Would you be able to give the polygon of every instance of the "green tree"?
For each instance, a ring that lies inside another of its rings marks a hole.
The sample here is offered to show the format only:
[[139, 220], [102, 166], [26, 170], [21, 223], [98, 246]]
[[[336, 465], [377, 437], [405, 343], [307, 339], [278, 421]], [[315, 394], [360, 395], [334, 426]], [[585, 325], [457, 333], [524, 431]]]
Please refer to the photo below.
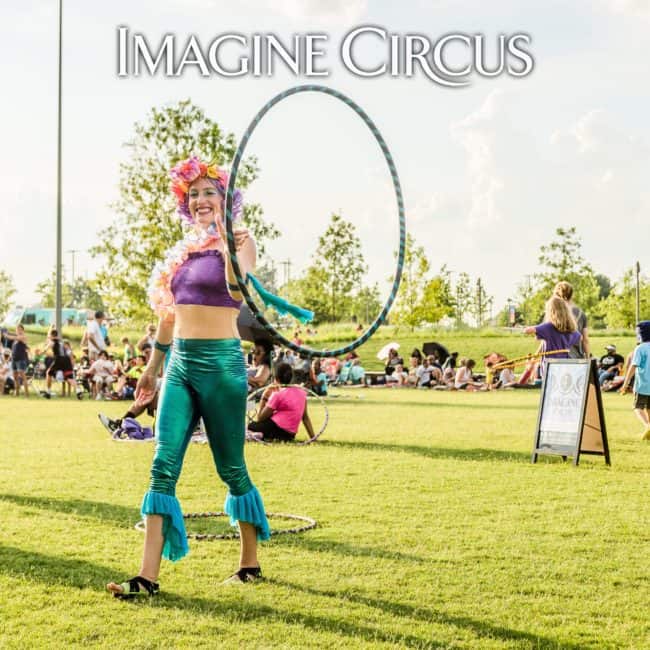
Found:
[[549, 244], [541, 246], [538, 260], [543, 270], [535, 276], [540, 287], [532, 306], [536, 310], [543, 309], [543, 302], [551, 296], [555, 285], [560, 281], [568, 281], [573, 287], [575, 300], [588, 315], [594, 314], [599, 300], [601, 289], [595, 273], [591, 266], [582, 256], [582, 243], [575, 227], [556, 229], [556, 238]]
[[[199, 108], [186, 99], [173, 106], [152, 109], [144, 122], [135, 124], [133, 138], [125, 144], [129, 152], [128, 159], [120, 165], [119, 180], [119, 200], [112, 206], [117, 214], [117, 220], [99, 233], [102, 243], [94, 247], [91, 253], [105, 257], [105, 264], [98, 276], [107, 302], [114, 313], [129, 317], [150, 319], [151, 315], [146, 294], [148, 283], [154, 264], [163, 258], [165, 251], [182, 237], [182, 224], [175, 214], [175, 200], [169, 190], [168, 170], [180, 160], [196, 153], [205, 160], [224, 165], [232, 159], [237, 145], [233, 134], [227, 134]], [[243, 221], [256, 238], [259, 254], [263, 255], [266, 241], [277, 236], [279, 232], [263, 219], [261, 206], [255, 204], [245, 205]], [[255, 159], [249, 158], [239, 167], [238, 184], [242, 189], [247, 188], [257, 175], [258, 169]]]
[[[96, 282], [86, 280], [78, 276], [73, 284], [62, 282], [62, 307], [69, 308], [99, 310], [105, 310], [105, 306], [97, 287]], [[36, 292], [40, 297], [40, 301], [43, 307], [54, 308], [56, 305], [56, 271], [53, 271], [49, 278], [39, 283], [36, 288]]]
[[391, 321], [399, 325], [405, 325], [413, 329], [422, 323], [422, 313], [418, 311], [428, 279], [427, 277], [430, 269], [430, 264], [423, 246], [416, 245], [415, 239], [410, 233], [406, 236], [403, 271], [400, 286], [392, 310]]
[[457, 328], [466, 323], [466, 317], [470, 311], [473, 299], [470, 276], [465, 272], [461, 272], [455, 285], [454, 308], [454, 313], [457, 323]]
[[351, 296], [360, 289], [362, 279], [367, 270], [361, 250], [361, 244], [353, 224], [344, 220], [341, 215], [332, 214], [326, 232], [319, 238], [317, 257], [314, 264], [319, 270], [319, 274], [324, 280], [321, 290], [327, 297], [327, 320], [336, 321], [349, 312], [351, 301]]
[[598, 284], [599, 288], [599, 300], [605, 300], [609, 295], [613, 287], [612, 283], [609, 277], [603, 274], [596, 274], [595, 278]]
[[[636, 323], [636, 290], [634, 270], [629, 268], [624, 274], [620, 281], [616, 282], [609, 295], [603, 303], [603, 316], [608, 327], [615, 328], [633, 328]], [[649, 278], [640, 277], [640, 306], [641, 318], [647, 317], [650, 313], [650, 282]]]
[[475, 283], [473, 289], [470, 293], [470, 297], [468, 311], [473, 318], [477, 327], [482, 327], [487, 319], [489, 313], [494, 299], [488, 295], [480, 278], [478, 278]]
[[416, 308], [416, 312], [420, 320], [420, 324], [425, 323], [435, 324], [445, 317], [454, 315], [454, 302], [452, 297], [448, 274], [444, 273], [444, 267], [441, 273], [428, 280], [424, 286], [420, 302]]
[[12, 276], [0, 269], [0, 316], [3, 316], [9, 310], [12, 305], [12, 299], [16, 292]]
[[518, 284], [515, 295], [514, 300], [516, 308], [515, 317], [516, 323], [523, 324], [530, 324], [534, 322], [538, 322], [538, 315], [535, 311], [537, 308], [535, 299], [538, 292], [535, 288], [531, 276], [527, 275], [525, 281]]
[[327, 276], [324, 269], [320, 266], [312, 265], [306, 269], [302, 276], [286, 283], [281, 289], [281, 294], [293, 303], [309, 309], [314, 312], [314, 323], [317, 324], [329, 319], [330, 300], [328, 295], [323, 289], [327, 280]]
[[378, 316], [383, 304], [380, 295], [379, 287], [376, 283], [371, 287], [362, 287], [353, 298], [350, 308], [351, 315], [356, 317], [357, 321], [364, 324], [366, 327]]

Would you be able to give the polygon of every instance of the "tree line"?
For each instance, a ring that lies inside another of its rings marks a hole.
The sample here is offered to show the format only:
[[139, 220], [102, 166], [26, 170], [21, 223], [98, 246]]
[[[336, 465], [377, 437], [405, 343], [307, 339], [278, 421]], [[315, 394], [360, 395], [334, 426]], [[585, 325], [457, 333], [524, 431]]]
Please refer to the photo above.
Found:
[[[237, 140], [187, 99], [171, 106], [152, 108], [144, 121], [135, 124], [133, 137], [125, 144], [128, 155], [119, 168], [119, 199], [112, 206], [116, 220], [98, 233], [98, 242], [90, 252], [104, 262], [94, 279], [74, 278], [63, 286], [63, 307], [106, 309], [114, 316], [135, 321], [152, 319], [145, 290], [154, 264], [163, 258], [165, 251], [183, 236], [183, 226], [174, 214], [174, 201], [169, 190], [168, 170], [178, 161], [194, 153], [221, 166], [233, 158]], [[325, 232], [320, 236], [309, 266], [297, 277], [278, 287], [276, 268], [266, 253], [268, 242], [280, 236], [277, 228], [265, 218], [261, 205], [246, 203], [242, 222], [252, 231], [258, 245], [259, 265], [256, 273], [268, 288], [315, 312], [315, 323], [357, 320], [366, 323], [375, 319], [384, 303], [379, 284], [365, 284], [367, 269], [355, 227], [340, 214], [331, 214]], [[635, 321], [635, 287], [632, 267], [616, 281], [596, 272], [583, 256], [581, 241], [575, 227], [557, 228], [553, 240], [539, 247], [539, 272], [521, 279], [511, 300], [517, 323], [536, 323], [543, 317], [544, 304], [557, 280], [571, 282], [578, 302], [594, 327], [630, 328]], [[480, 327], [489, 323], [510, 324], [510, 310], [507, 305], [495, 311], [494, 301], [480, 277], [472, 278], [465, 270], [443, 267], [433, 273], [424, 248], [407, 234], [402, 282], [389, 318], [391, 323], [411, 328], [439, 324]], [[0, 268], [0, 316], [10, 307], [15, 291], [12, 276]], [[245, 190], [260, 175], [256, 159], [250, 155], [239, 168], [238, 185]], [[44, 307], [55, 307], [56, 276], [54, 272], [35, 287]], [[641, 311], [647, 315], [650, 308], [650, 280], [641, 278]]]

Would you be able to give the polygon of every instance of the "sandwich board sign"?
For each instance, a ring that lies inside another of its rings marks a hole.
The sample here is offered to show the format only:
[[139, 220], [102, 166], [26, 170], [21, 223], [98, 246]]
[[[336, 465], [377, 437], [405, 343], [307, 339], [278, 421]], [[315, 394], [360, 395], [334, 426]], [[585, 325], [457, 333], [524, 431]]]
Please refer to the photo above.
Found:
[[595, 361], [576, 359], [555, 359], [547, 362], [547, 367], [542, 387], [532, 460], [534, 464], [540, 454], [560, 455], [565, 459], [572, 456], [574, 465], [578, 465], [581, 454], [603, 455], [607, 465], [611, 465], [602, 400]]

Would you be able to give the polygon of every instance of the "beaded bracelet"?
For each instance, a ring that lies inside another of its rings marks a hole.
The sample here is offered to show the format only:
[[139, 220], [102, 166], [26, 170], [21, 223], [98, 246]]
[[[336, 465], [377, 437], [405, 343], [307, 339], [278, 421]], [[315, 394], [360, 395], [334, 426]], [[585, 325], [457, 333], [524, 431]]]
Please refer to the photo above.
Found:
[[171, 346], [171, 343], [165, 344], [163, 344], [156, 340], [155, 342], [154, 340], [154, 348], [164, 353], [168, 352]]

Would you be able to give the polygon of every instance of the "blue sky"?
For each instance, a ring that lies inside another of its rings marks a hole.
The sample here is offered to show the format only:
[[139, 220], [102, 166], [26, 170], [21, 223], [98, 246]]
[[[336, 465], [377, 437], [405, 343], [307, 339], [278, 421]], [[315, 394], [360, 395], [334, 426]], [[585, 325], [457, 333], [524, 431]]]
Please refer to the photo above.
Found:
[[[273, 78], [205, 79], [189, 71], [181, 78], [117, 78], [116, 31], [118, 24], [146, 34], [153, 43], [170, 31], [182, 40], [191, 33], [207, 41], [221, 32], [273, 32], [285, 40], [294, 32], [326, 31], [330, 36], [327, 63], [333, 74], [321, 82], [343, 91], [360, 104], [379, 126], [395, 157], [406, 200], [408, 229], [426, 249], [434, 270], [442, 265], [480, 277], [501, 307], [525, 274], [535, 273], [538, 247], [552, 238], [555, 227], [576, 225], [583, 239], [584, 253], [598, 271], [616, 278], [638, 258], [644, 267], [648, 262], [650, 199], [649, 62], [643, 46], [650, 26], [650, 2], [638, 0], [496, 2], [416, 0], [399, 4], [366, 0], [246, 0], [224, 3], [213, 0], [171, 0], [94, 3], [66, 0], [64, 18], [64, 250], [86, 250], [96, 243], [97, 232], [114, 218], [108, 204], [115, 199], [119, 163], [128, 154], [122, 146], [151, 107], [190, 98], [237, 139], [260, 106], [278, 91], [306, 80], [279, 71]], [[324, 96], [300, 96], [275, 107], [253, 136], [248, 150], [259, 157], [261, 176], [249, 193], [284, 234], [270, 249], [276, 260], [292, 258], [294, 273], [308, 263], [331, 212], [339, 210], [359, 229], [371, 279], [386, 288], [397, 240], [397, 220], [387, 170], [370, 133], [349, 109]], [[5, 96], [0, 124], [3, 226], [0, 238], [0, 267], [13, 275], [22, 304], [33, 301], [35, 284], [49, 274], [55, 263], [56, 165], [56, 2], [29, 0], [1, 8], [0, 35]], [[443, 89], [424, 77], [358, 79], [340, 66], [337, 45], [345, 31], [362, 24], [381, 25], [391, 32], [419, 32], [433, 39], [447, 32], [482, 32], [488, 40], [505, 31], [530, 33], [536, 68], [528, 78], [474, 79], [469, 89]], [[77, 270], [92, 275], [99, 262], [82, 252], [77, 255]], [[69, 273], [70, 254], [63, 258]]]

